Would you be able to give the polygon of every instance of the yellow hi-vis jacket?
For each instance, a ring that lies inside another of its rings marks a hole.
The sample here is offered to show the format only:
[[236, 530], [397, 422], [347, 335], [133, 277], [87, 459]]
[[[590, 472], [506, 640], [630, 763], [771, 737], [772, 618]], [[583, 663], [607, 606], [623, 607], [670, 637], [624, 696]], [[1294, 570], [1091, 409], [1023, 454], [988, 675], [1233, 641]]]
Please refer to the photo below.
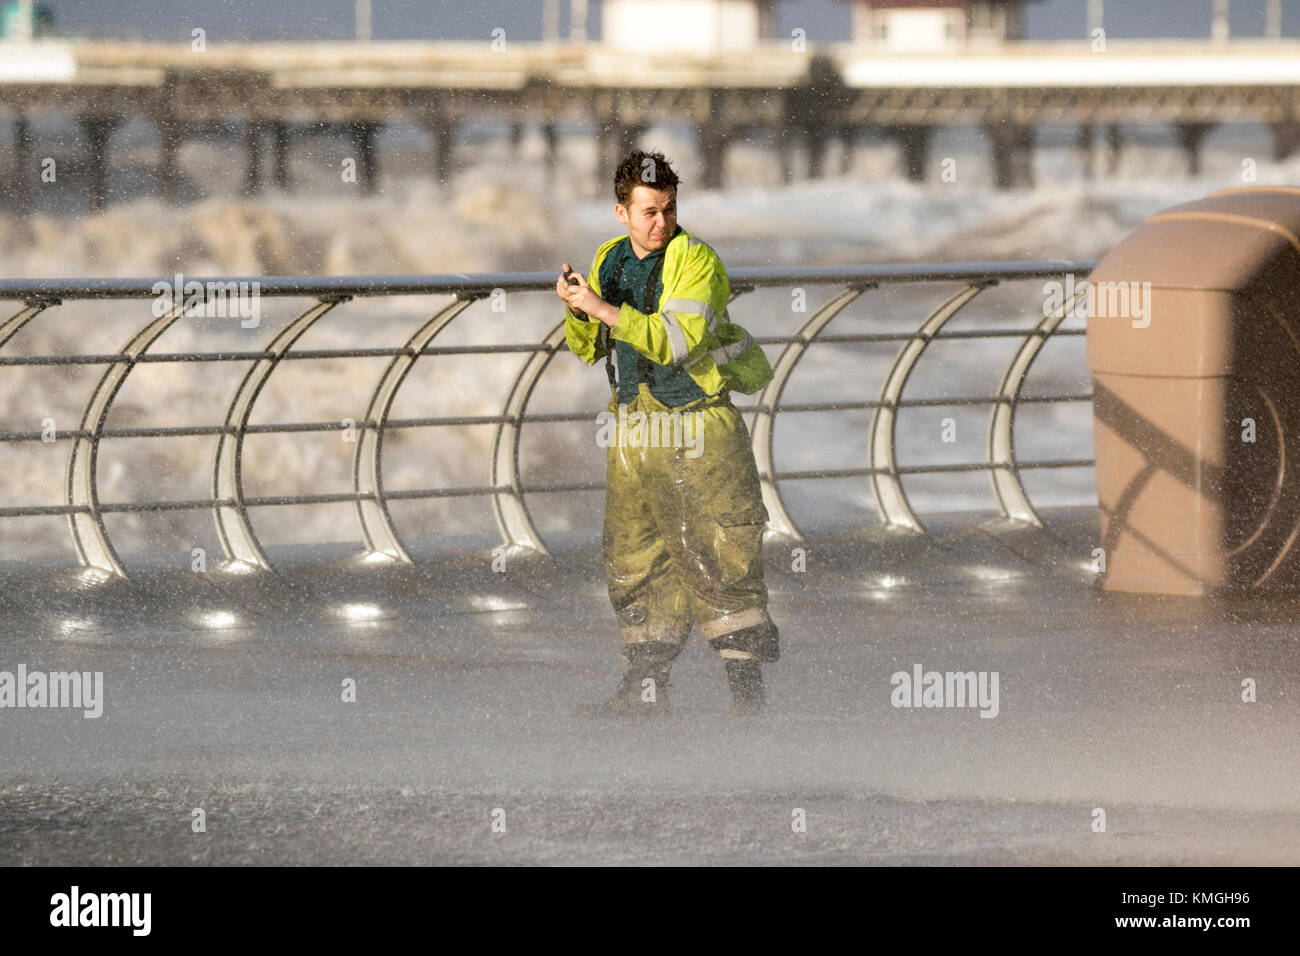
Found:
[[[627, 304], [621, 305], [619, 319], [610, 332], [614, 340], [626, 342], [655, 364], [682, 366], [706, 395], [712, 396], [726, 388], [750, 395], [771, 381], [773, 371], [760, 345], [742, 328], [729, 320], [730, 287], [725, 267], [714, 249], [681, 228], [666, 247], [661, 277], [662, 293], [655, 313], [648, 315]], [[577, 318], [566, 305], [565, 339], [571, 351], [590, 366], [603, 357], [607, 349], [599, 333], [604, 324], [597, 320]], [[618, 236], [603, 243], [598, 249], [586, 279], [595, 293], [600, 296], [599, 270], [608, 252], [626, 236]]]

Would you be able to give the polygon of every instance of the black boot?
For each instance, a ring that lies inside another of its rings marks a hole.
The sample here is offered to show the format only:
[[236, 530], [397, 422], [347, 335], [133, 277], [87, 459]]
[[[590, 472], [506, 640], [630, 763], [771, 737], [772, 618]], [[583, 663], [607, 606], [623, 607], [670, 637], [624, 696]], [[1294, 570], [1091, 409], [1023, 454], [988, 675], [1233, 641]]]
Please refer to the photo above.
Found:
[[601, 704], [584, 708], [580, 712], [587, 716], [606, 717], [636, 717], [669, 716], [670, 708], [667, 689], [669, 668], [678, 651], [677, 645], [660, 642], [647, 642], [626, 645], [624, 652], [625, 671], [613, 697]]
[[715, 651], [736, 650], [747, 652], [758, 662], [776, 662], [780, 659], [779, 632], [775, 624], [770, 621], [712, 638], [708, 642]]
[[724, 660], [729, 686], [733, 697], [730, 712], [731, 716], [749, 716], [757, 714], [763, 709], [766, 699], [760, 663], [755, 660]]

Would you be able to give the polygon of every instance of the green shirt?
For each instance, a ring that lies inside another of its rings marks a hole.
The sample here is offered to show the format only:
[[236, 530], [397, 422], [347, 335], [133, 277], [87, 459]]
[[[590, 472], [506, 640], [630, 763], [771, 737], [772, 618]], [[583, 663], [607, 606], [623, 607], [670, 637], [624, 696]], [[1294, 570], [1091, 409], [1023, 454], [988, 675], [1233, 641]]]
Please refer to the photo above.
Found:
[[[661, 272], [665, 250], [654, 251], [639, 259], [632, 248], [630, 238], [625, 238], [610, 250], [601, 264], [599, 278], [603, 300], [617, 307], [627, 304], [648, 315], [654, 314], [663, 291]], [[699, 387], [686, 371], [678, 366], [660, 365], [643, 356], [631, 344], [610, 339], [615, 348], [614, 358], [617, 372], [619, 404], [625, 404], [632, 401], [638, 393], [638, 365], [645, 371], [651, 395], [666, 406], [675, 407], [706, 397], [706, 393]], [[611, 284], [621, 262], [622, 267], [617, 290]]]

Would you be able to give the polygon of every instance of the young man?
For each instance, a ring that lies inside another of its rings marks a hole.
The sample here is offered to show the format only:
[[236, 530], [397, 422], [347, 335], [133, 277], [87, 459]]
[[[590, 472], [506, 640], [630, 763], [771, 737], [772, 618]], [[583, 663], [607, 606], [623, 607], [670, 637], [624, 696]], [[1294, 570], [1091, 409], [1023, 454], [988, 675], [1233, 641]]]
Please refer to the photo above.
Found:
[[730, 293], [726, 270], [713, 249], [677, 225], [677, 176], [663, 154], [635, 151], [624, 157], [615, 174], [615, 211], [627, 233], [600, 245], [587, 277], [565, 268], [555, 290], [566, 303], [566, 340], [572, 352], [589, 365], [604, 357], [613, 395], [607, 413], [618, 425], [607, 445], [607, 479], [603, 550], [610, 599], [623, 633], [625, 673], [615, 695], [596, 711], [602, 714], [667, 713], [667, 674], [695, 622], [725, 663], [735, 714], [757, 713], [765, 699], [760, 664], [779, 659], [778, 632], [767, 613], [761, 547], [766, 517], [748, 430], [730, 399], [721, 368], [754, 343], [750, 340], [720, 347], [717, 331], [726, 321]]

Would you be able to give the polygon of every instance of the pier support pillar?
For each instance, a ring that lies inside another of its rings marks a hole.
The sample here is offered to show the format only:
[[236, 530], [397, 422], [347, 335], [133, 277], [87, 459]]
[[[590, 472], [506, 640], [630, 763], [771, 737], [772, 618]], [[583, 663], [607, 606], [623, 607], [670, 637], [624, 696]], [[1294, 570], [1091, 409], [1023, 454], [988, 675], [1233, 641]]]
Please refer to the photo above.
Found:
[[1203, 123], [1178, 123], [1177, 128], [1177, 135], [1178, 141], [1186, 156], [1189, 175], [1195, 176], [1200, 175], [1202, 167], [1202, 148], [1205, 137], [1211, 128], [1211, 124]]
[[558, 166], [559, 139], [557, 126], [553, 123], [544, 123], [541, 128], [544, 147], [544, 165], [546, 181], [552, 182], [557, 174]]
[[711, 123], [698, 130], [698, 148], [702, 169], [701, 186], [706, 189], [720, 189], [723, 185], [727, 135], [725, 130], [716, 124]]
[[176, 203], [179, 177], [178, 158], [183, 124], [174, 116], [167, 115], [157, 118], [155, 123], [159, 140], [159, 156], [156, 180], [159, 194], [167, 203]]
[[622, 158], [629, 151], [638, 148], [647, 128], [645, 125], [621, 125], [619, 129], [619, 136], [617, 142], [617, 153], [616, 162]]
[[1078, 127], [1076, 135], [1075, 146], [1080, 158], [1083, 177], [1088, 180], [1092, 180], [1095, 174], [1094, 163], [1094, 132], [1092, 124], [1083, 124]]
[[448, 185], [453, 173], [455, 138], [457, 122], [447, 116], [436, 116], [424, 122], [425, 127], [432, 139], [433, 167], [434, 179], [441, 185]]
[[256, 122], [249, 122], [246, 128], [246, 146], [247, 158], [245, 176], [242, 191], [244, 195], [257, 195], [261, 193], [262, 187], [262, 142], [263, 124]]
[[104, 209], [108, 202], [108, 187], [107, 172], [108, 154], [112, 132], [119, 122], [117, 117], [91, 116], [82, 118], [81, 122], [87, 145], [87, 195], [91, 209], [98, 211]]
[[14, 207], [21, 216], [29, 213], [30, 195], [28, 185], [31, 180], [31, 153], [32, 139], [27, 119], [21, 116], [14, 119], [14, 167], [10, 178], [11, 193]]
[[607, 121], [600, 124], [598, 132], [598, 178], [602, 183], [607, 177], [612, 177], [614, 169], [626, 153], [637, 148], [646, 126], [620, 123], [616, 121]]
[[853, 165], [858, 128], [851, 125], [842, 125], [839, 129], [839, 138], [841, 145], [840, 166], [839, 171], [841, 176], [849, 175]]
[[1121, 128], [1118, 124], [1110, 124], [1107, 129], [1107, 174], [1113, 176], [1119, 168], [1123, 146], [1123, 136]]
[[772, 145], [778, 173], [779, 181], [782, 185], [788, 185], [792, 180], [792, 146], [789, 126], [783, 124], [772, 129]]
[[1300, 146], [1300, 123], [1291, 121], [1270, 124], [1273, 138], [1272, 157], [1274, 161], [1283, 161], [1295, 153]]
[[808, 174], [810, 179], [820, 179], [824, 177], [825, 171], [825, 156], [831, 129], [823, 124], [805, 126], [808, 164]]
[[931, 160], [932, 128], [925, 126], [900, 126], [891, 131], [900, 145], [902, 166], [909, 181], [922, 182], [926, 180]]
[[376, 193], [379, 173], [377, 152], [375, 148], [375, 140], [378, 124], [366, 122], [348, 123], [348, 133], [356, 158], [357, 167], [356, 171], [358, 183], [363, 193], [370, 195]]
[[1007, 189], [1032, 186], [1033, 128], [1009, 123], [996, 123], [984, 127], [993, 142], [993, 161], [995, 185], [1001, 189]]
[[275, 123], [272, 127], [274, 174], [275, 181], [277, 188], [287, 192], [291, 189], [291, 182], [289, 170], [289, 131], [286, 123]]
[[612, 173], [613, 156], [615, 152], [613, 142], [615, 134], [615, 123], [597, 121], [596, 136], [596, 167], [594, 180], [598, 181], [604, 176]]

